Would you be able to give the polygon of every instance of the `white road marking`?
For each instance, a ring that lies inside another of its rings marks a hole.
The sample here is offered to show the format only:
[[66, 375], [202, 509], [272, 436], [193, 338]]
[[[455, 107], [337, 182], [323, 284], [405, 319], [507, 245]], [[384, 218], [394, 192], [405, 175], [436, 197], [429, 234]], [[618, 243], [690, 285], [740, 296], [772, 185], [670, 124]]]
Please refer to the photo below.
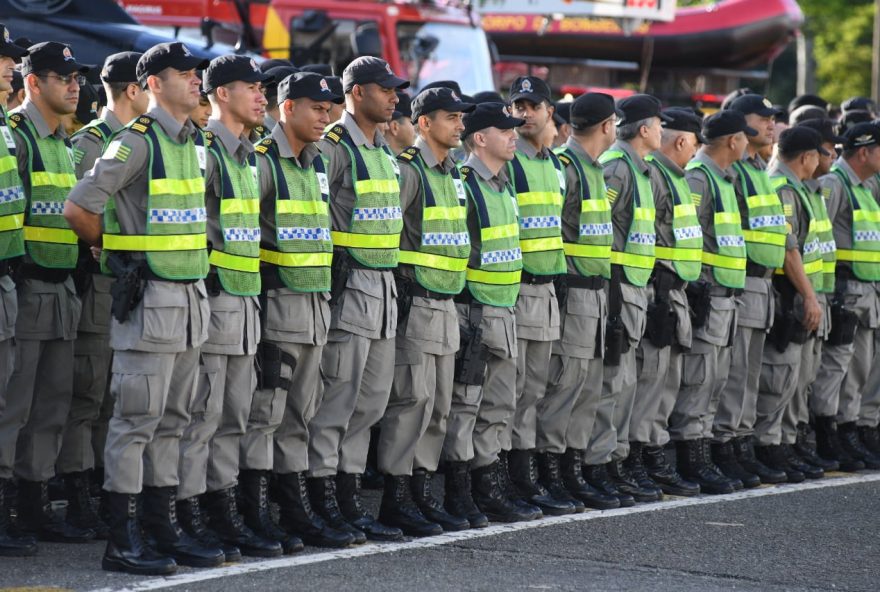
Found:
[[550, 517], [535, 521], [509, 524], [492, 525], [486, 528], [456, 532], [399, 543], [371, 543], [347, 549], [244, 563], [218, 568], [183, 573], [172, 576], [146, 579], [123, 588], [101, 588], [91, 592], [138, 592], [171, 588], [227, 577], [300, 566], [342, 559], [349, 559], [408, 550], [426, 549], [468, 540], [532, 529], [571, 523], [669, 510], [687, 507], [716, 504], [748, 499], [880, 481], [880, 473], [871, 473], [854, 476], [834, 477], [801, 483], [762, 487], [719, 496], [702, 496], [694, 498], [681, 498], [607, 511], [590, 511], [580, 514], [557, 517]]

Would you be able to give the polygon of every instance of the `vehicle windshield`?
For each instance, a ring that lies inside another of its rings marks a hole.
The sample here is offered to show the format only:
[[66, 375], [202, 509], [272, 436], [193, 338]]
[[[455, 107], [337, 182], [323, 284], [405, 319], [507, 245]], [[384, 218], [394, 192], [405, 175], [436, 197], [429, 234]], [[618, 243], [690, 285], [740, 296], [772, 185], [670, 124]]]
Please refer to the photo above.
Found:
[[445, 23], [400, 23], [398, 27], [398, 36], [400, 41], [401, 57], [407, 69], [407, 73], [416, 92], [425, 85], [433, 81], [442, 80], [456, 80], [465, 94], [473, 94], [477, 92], [494, 89], [490, 52], [484, 30], [468, 26]]

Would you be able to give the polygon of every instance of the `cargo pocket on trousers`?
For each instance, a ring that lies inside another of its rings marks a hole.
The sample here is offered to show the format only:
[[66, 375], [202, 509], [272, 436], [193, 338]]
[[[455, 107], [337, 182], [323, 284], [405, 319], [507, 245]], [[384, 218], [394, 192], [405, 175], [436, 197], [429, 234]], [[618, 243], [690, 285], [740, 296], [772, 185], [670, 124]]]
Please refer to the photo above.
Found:
[[562, 381], [565, 374], [566, 366], [569, 363], [577, 362], [578, 360], [571, 359], [566, 356], [553, 355], [550, 360], [550, 364], [548, 374], [548, 385], [553, 386], [558, 386]]
[[769, 393], [775, 395], [781, 395], [789, 383], [794, 379], [793, 374], [793, 366], [786, 364], [765, 364], [761, 367], [759, 386], [759, 391], [763, 393]]
[[638, 347], [636, 351], [637, 371], [638, 376], [652, 377], [657, 375], [659, 371], [660, 359], [660, 350], [653, 346], [649, 345], [648, 347]]
[[222, 392], [218, 392], [217, 383], [219, 376], [219, 372], [220, 364], [217, 356], [208, 355], [203, 357], [199, 366], [198, 383], [194, 400], [190, 411], [192, 415], [211, 414], [219, 414], [222, 409]]
[[706, 380], [707, 369], [706, 371], [708, 354], [683, 354], [682, 372], [682, 376], [681, 380], [682, 386], [694, 387], [703, 385]]
[[[274, 389], [259, 389], [255, 391], [252, 401], [249, 419], [249, 423], [257, 427], [276, 427], [280, 425], [283, 419], [288, 391], [282, 387]], [[289, 381], [291, 374], [291, 368], [283, 364], [281, 372], [283, 378]]]
[[124, 352], [117, 352], [114, 356], [112, 368], [111, 391], [116, 400], [116, 408], [120, 417], [124, 418], [143, 417], [151, 417], [155, 418], [160, 416], [162, 407], [164, 377], [160, 376], [160, 367], [159, 360], [147, 354]]
[[147, 342], [163, 344], [177, 343], [185, 340], [187, 328], [187, 295], [175, 285], [166, 288], [159, 282], [150, 282], [146, 288], [143, 299], [143, 328], [142, 339]]
[[0, 326], [0, 334], [10, 336], [14, 335], [15, 324], [18, 314], [18, 305], [16, 287], [12, 279], [7, 275], [0, 278], [0, 305], [2, 305], [0, 312], [4, 316], [0, 320], [3, 323]]
[[94, 368], [93, 355], [75, 355], [74, 359], [73, 378], [73, 394], [87, 393], [91, 390], [95, 382], [95, 373]]

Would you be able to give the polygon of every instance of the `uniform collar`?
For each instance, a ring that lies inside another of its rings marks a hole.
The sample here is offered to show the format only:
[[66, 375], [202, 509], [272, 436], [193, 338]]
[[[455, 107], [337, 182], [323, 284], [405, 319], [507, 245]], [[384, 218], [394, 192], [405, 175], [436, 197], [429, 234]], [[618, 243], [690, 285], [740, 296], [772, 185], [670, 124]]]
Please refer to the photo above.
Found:
[[734, 182], [735, 178], [730, 169], [721, 169], [715, 161], [706, 153], [704, 149], [700, 149], [694, 159], [694, 160], [704, 164], [716, 175], [730, 182]]
[[453, 160], [448, 153], [442, 164], [437, 160], [433, 152], [427, 142], [420, 136], [418, 136], [415, 141], [414, 145], [420, 152], [420, 154], [426, 166], [430, 169], [437, 168], [444, 173], [448, 173], [455, 165]]
[[783, 161], [777, 159], [772, 168], [768, 170], [768, 175], [773, 176], [784, 176], [788, 182], [794, 186], [799, 188], [804, 184]]
[[767, 164], [764, 160], [760, 155], [756, 153], [755, 156], [748, 156], [748, 153], [742, 160], [748, 163], [754, 168], [758, 170], [767, 170]]
[[506, 167], [502, 167], [497, 175], [493, 174], [483, 162], [472, 152], [468, 157], [463, 166], [469, 167], [481, 177], [485, 181], [493, 181], [491, 180], [496, 179], [502, 184], [506, 183]]
[[272, 130], [270, 135], [271, 139], [275, 141], [278, 146], [279, 156], [282, 158], [297, 160], [302, 168], [309, 168], [316, 156], [320, 154], [320, 150], [315, 143], [306, 144], [301, 153], [299, 159], [296, 158], [285, 134], [282, 124], [278, 124]]
[[48, 125], [42, 114], [34, 103], [26, 99], [21, 109], [32, 124], [37, 133], [40, 138], [45, 138], [51, 136], [61, 140], [66, 138], [67, 134], [63, 124], [59, 123], [57, 127], [54, 131], [49, 129]]
[[268, 130], [273, 130], [276, 125], [277, 125], [277, 121], [273, 117], [267, 113], [264, 117], [264, 127]]
[[843, 157], [839, 157], [835, 163], [837, 167], [844, 171], [849, 178], [852, 185], [855, 186], [859, 186], [863, 184], [862, 181]]
[[597, 161], [590, 155], [574, 137], [570, 136], [566, 142], [565, 147], [571, 150], [579, 157], [590, 165], [598, 167], [599, 165]]
[[542, 159], [549, 158], [549, 150], [545, 147], [542, 146], [540, 150], [535, 149], [533, 145], [526, 139], [518, 136], [516, 140], [516, 150], [530, 159], [540, 158]]
[[121, 129], [125, 126], [127, 122], [125, 123], [121, 122], [114, 112], [106, 108], [104, 114], [102, 118], [105, 123], [109, 126], [112, 131], [117, 131]]
[[652, 158], [662, 164], [665, 168], [682, 178], [685, 174], [684, 170], [659, 150], [658, 150], [651, 154]]
[[253, 150], [253, 145], [244, 133], [237, 137], [219, 120], [215, 119], [210, 119], [205, 129], [211, 132], [224, 148], [228, 154], [235, 158], [242, 163]]
[[617, 140], [609, 149], [613, 151], [616, 150], [625, 152], [630, 158], [634, 165], [642, 174], [649, 174], [648, 166], [644, 159], [635, 152], [631, 144], [628, 142]]
[[148, 115], [152, 117], [163, 130], [167, 136], [177, 143], [183, 143], [188, 139], [192, 138], [194, 139], [199, 132], [195, 124], [188, 118], [184, 124], [181, 124], [176, 120], [165, 110], [157, 105], [148, 111]]
[[380, 147], [386, 144], [384, 137], [377, 129], [372, 142], [368, 140], [365, 134], [357, 124], [353, 115], [346, 110], [343, 114], [339, 122], [348, 132], [352, 140], [356, 146]]

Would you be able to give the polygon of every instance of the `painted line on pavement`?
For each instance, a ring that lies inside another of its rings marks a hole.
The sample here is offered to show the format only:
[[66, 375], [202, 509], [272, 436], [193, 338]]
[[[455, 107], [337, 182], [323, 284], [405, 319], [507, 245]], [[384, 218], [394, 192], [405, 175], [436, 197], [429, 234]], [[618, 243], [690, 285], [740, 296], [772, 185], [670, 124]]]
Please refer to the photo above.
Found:
[[139, 592], [164, 589], [228, 577], [344, 559], [349, 559], [408, 550], [426, 549], [464, 541], [532, 529], [593, 520], [730, 502], [748, 499], [880, 481], [880, 472], [852, 476], [830, 477], [825, 479], [797, 484], [786, 484], [741, 491], [726, 495], [683, 498], [638, 505], [628, 508], [601, 511], [589, 510], [585, 513], [556, 517], [549, 517], [534, 521], [508, 524], [493, 524], [486, 528], [447, 533], [436, 536], [395, 543], [371, 543], [342, 550], [283, 557], [276, 559], [256, 561], [216, 568], [189, 572], [171, 576], [146, 579], [122, 588], [109, 587], [97, 589], [91, 592]]

